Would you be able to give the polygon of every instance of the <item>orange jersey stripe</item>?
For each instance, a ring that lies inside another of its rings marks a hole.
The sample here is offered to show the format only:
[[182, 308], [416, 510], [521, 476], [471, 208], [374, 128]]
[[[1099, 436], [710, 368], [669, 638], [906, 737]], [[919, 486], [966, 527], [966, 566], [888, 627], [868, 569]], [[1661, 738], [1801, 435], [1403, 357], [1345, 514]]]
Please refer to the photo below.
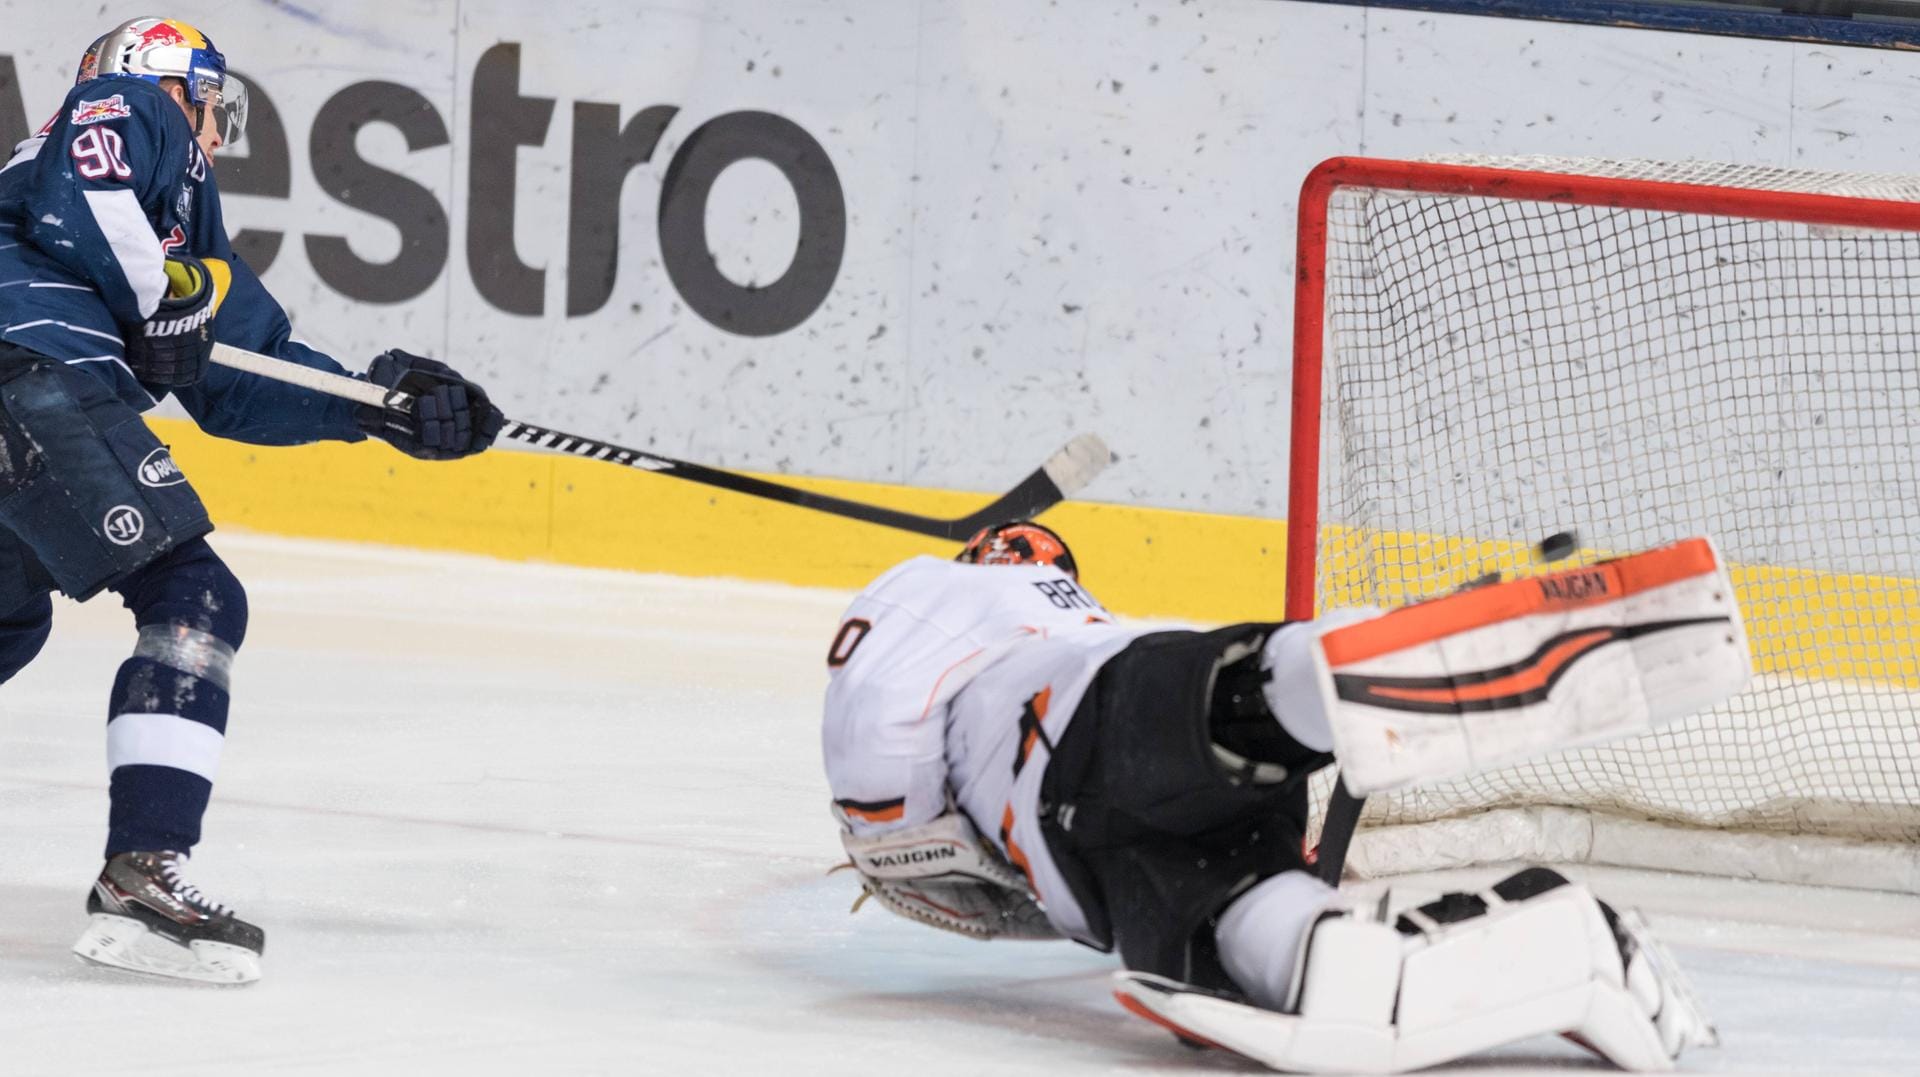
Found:
[[1328, 633], [1321, 642], [1330, 666], [1341, 667], [1498, 622], [1553, 610], [1571, 610], [1606, 602], [1718, 570], [1718, 561], [1708, 541], [1696, 538], [1610, 562], [1466, 591], [1395, 610], [1379, 618]]
[[1039, 893], [1028, 858], [1012, 837], [1015, 818], [1012, 806], [1009, 802], [1005, 807], [999, 833], [1006, 850], [1009, 861], [1019, 870], [1026, 879], [1030, 890], [1038, 897]]

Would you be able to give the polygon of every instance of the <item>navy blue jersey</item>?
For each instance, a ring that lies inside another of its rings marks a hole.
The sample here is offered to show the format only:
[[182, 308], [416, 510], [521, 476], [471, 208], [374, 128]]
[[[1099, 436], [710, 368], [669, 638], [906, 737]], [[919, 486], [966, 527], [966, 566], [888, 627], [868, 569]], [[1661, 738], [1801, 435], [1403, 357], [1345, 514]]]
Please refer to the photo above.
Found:
[[[230, 263], [232, 283], [212, 326], [216, 340], [331, 372], [343, 372], [333, 359], [289, 339], [291, 328], [284, 311], [229, 245], [212, 164], [200, 149], [183, 110], [156, 84], [129, 76], [104, 76], [75, 86], [52, 121], [20, 145], [0, 172], [0, 336], [43, 356], [67, 362], [105, 380], [122, 401], [142, 412], [157, 402], [125, 364], [122, 338], [152, 314], [167, 290], [163, 259], [177, 252]], [[182, 404], [208, 433], [260, 444], [294, 444], [324, 439], [360, 440], [351, 403], [216, 366], [201, 383], [176, 393]]]

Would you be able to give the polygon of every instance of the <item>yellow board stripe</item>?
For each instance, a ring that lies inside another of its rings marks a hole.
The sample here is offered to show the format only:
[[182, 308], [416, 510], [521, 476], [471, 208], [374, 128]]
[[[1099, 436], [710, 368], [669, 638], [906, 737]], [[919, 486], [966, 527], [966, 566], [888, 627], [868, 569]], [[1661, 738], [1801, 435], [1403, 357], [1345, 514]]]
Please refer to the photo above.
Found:
[[[960, 546], [635, 470], [570, 456], [504, 450], [449, 464], [414, 461], [379, 443], [329, 443], [293, 448], [256, 447], [212, 438], [184, 420], [150, 420], [223, 528], [469, 552], [503, 558], [696, 576], [719, 576], [856, 590], [905, 557], [923, 553], [951, 556]], [[1285, 535], [1283, 521], [1071, 502], [1046, 513], [1047, 522], [1068, 534], [1090, 590], [1116, 610], [1135, 615], [1214, 621], [1280, 619]], [[976, 509], [995, 495], [769, 474], [779, 482], [928, 515], [957, 516]]]
[[[854, 590], [902, 559], [920, 553], [950, 556], [959, 546], [582, 458], [506, 450], [440, 465], [414, 461], [376, 442], [267, 449], [211, 438], [183, 420], [150, 420], [223, 527], [637, 571], [773, 581]], [[1215, 623], [1282, 618], [1285, 536], [1284, 521], [1072, 501], [1044, 517], [1070, 539], [1089, 589], [1118, 613]], [[1733, 566], [1731, 571], [1752, 636], [1758, 669], [1804, 677], [1870, 679], [1920, 688], [1920, 581], [1762, 566]], [[1398, 533], [1377, 537], [1392, 561], [1375, 569], [1387, 582], [1386, 605], [1432, 597], [1418, 589], [1489, 566], [1515, 570], [1528, 563], [1525, 545]], [[992, 494], [776, 475], [767, 477], [804, 488], [929, 515], [956, 516], [981, 506]], [[1361, 531], [1329, 527], [1323, 539], [1322, 562], [1354, 565], [1373, 548]], [[1351, 604], [1361, 596], [1329, 593], [1321, 608]]]

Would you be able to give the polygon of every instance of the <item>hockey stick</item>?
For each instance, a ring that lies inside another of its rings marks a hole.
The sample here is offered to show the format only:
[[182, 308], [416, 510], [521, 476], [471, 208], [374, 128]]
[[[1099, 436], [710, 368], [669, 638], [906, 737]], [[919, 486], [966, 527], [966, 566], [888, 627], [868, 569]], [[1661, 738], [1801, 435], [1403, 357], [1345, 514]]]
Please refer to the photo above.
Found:
[[[943, 539], [962, 540], [989, 524], [1035, 516], [1082, 489], [1112, 461], [1112, 455], [1097, 434], [1078, 435], [1011, 490], [975, 512], [951, 519], [919, 515], [826, 495], [741, 474], [509, 419], [501, 431], [501, 437], [564, 453], [591, 458], [873, 524]], [[213, 346], [213, 363], [371, 406], [407, 410], [412, 400], [405, 393], [386, 390], [369, 382], [308, 367], [223, 344]]]
[[1340, 885], [1345, 863], [1366, 799], [1349, 793], [1340, 775], [1336, 769], [1334, 786], [1324, 815], [1315, 868], [1321, 880], [1336, 888]]

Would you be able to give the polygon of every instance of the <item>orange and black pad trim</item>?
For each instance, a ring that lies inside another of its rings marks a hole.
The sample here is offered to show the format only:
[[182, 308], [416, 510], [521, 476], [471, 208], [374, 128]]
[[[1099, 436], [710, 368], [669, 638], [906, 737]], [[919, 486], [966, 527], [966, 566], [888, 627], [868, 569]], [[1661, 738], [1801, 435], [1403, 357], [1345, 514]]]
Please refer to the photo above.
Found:
[[1341, 667], [1498, 622], [1545, 612], [1567, 611], [1600, 604], [1720, 570], [1718, 559], [1707, 539], [1693, 538], [1665, 547], [1585, 567], [1468, 590], [1395, 610], [1381, 617], [1327, 633], [1321, 643], [1330, 666]]
[[905, 797], [881, 801], [862, 801], [850, 799], [837, 799], [833, 802], [851, 817], [870, 823], [894, 822], [903, 818]]
[[1728, 617], [1709, 617], [1621, 626], [1595, 626], [1572, 630], [1546, 640], [1533, 653], [1518, 662], [1489, 669], [1436, 677], [1399, 677], [1344, 673], [1333, 674], [1336, 695], [1342, 700], [1386, 709], [1431, 714], [1450, 714], [1520, 708], [1547, 698], [1555, 684], [1579, 661], [1608, 644], [1670, 630], [1704, 624], [1732, 624]]

